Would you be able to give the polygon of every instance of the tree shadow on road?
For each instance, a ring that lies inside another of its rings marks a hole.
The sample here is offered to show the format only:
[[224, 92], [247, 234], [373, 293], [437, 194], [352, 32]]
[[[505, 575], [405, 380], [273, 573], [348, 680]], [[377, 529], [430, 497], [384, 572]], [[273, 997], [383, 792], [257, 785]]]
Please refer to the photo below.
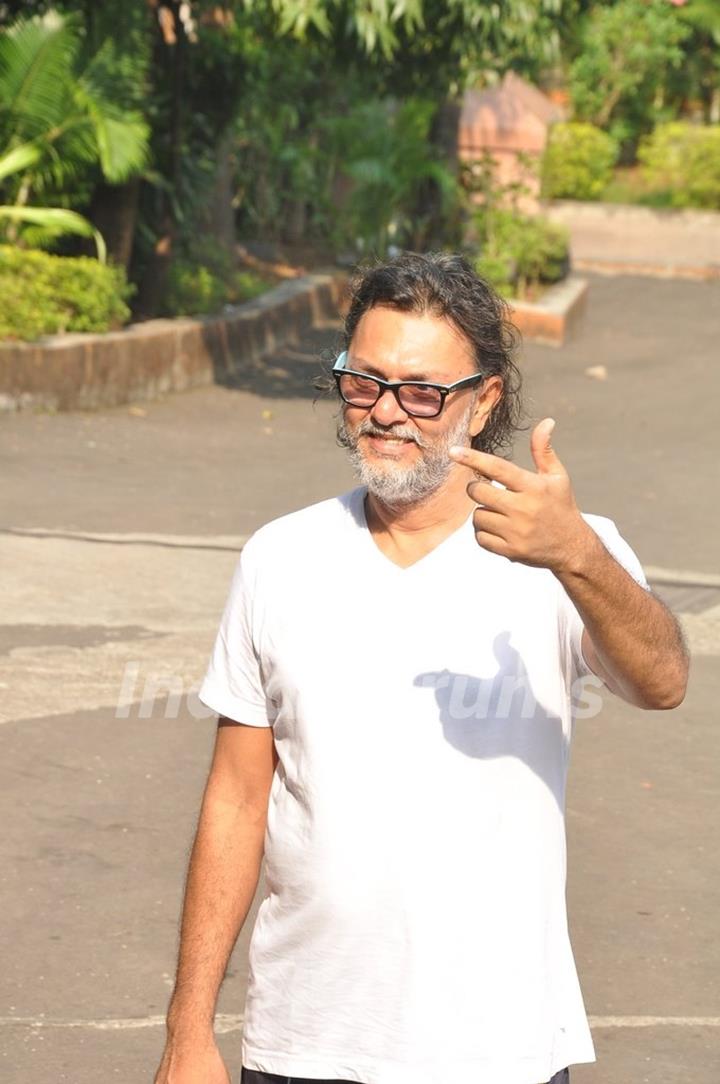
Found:
[[314, 399], [318, 397], [316, 381], [330, 369], [340, 343], [340, 325], [333, 322], [327, 322], [308, 329], [297, 342], [285, 344], [271, 355], [256, 361], [243, 361], [233, 366], [232, 352], [224, 342], [208, 342], [213, 360], [215, 383], [228, 389], [248, 391], [266, 398], [301, 398]]

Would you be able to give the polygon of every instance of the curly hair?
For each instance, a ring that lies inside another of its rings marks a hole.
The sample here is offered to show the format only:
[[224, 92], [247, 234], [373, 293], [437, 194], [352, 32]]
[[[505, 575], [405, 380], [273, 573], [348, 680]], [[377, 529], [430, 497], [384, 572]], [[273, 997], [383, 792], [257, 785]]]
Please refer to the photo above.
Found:
[[343, 329], [343, 349], [348, 348], [362, 316], [375, 305], [389, 306], [404, 312], [436, 315], [450, 321], [471, 345], [478, 372], [502, 377], [503, 391], [483, 429], [472, 441], [473, 448], [496, 454], [509, 448], [523, 416], [520, 372], [514, 360], [520, 336], [510, 321], [508, 305], [462, 256], [440, 252], [423, 254], [405, 252], [392, 260], [358, 270], [350, 282], [350, 302]]

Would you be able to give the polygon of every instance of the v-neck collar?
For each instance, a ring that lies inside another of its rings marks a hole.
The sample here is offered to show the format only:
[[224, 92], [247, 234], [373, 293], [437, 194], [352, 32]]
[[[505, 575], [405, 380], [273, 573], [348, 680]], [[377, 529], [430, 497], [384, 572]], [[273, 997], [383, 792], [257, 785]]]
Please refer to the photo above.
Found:
[[364, 485], [353, 492], [354, 513], [356, 521], [368, 545], [372, 548], [379, 562], [392, 571], [398, 574], [410, 574], [433, 559], [436, 554], [455, 542], [464, 537], [472, 517], [472, 511], [468, 516], [458, 527], [430, 550], [411, 564], [406, 566], [399, 565], [384, 553], [378, 545], [369, 526], [365, 505], [368, 489]]

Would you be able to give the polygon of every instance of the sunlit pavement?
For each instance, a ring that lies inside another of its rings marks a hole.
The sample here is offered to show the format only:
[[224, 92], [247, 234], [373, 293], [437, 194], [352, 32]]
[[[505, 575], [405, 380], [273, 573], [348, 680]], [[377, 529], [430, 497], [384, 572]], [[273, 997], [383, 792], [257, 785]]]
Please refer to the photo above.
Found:
[[[212, 388], [95, 414], [0, 416], [4, 495], [0, 544], [3, 608], [0, 641], [3, 835], [0, 844], [2, 931], [0, 982], [0, 1078], [8, 1084], [150, 1080], [164, 1040], [161, 1022], [171, 982], [182, 877], [214, 731], [195, 698], [239, 548], [251, 530], [271, 517], [350, 487], [351, 475], [334, 441], [333, 404], [314, 400], [310, 384], [320, 351], [330, 355], [339, 330], [325, 326], [248, 377], [241, 389]], [[582, 509], [613, 517], [683, 618], [696, 654], [688, 700], [675, 713], [642, 713], [608, 697], [601, 715], [577, 724], [568, 799], [570, 924], [578, 968], [596, 1045], [598, 1064], [572, 1069], [574, 1084], [716, 1084], [720, 1076], [720, 860], [715, 840], [718, 814], [720, 579], [716, 418], [720, 384], [716, 355], [720, 284], [596, 277], [585, 322], [577, 338], [560, 350], [529, 345], [522, 356], [533, 418], [556, 417], [555, 447], [572, 475]], [[221, 1042], [237, 1078], [247, 936], [241, 938], [221, 1000]], [[527, 432], [518, 439], [517, 459], [528, 465]]]

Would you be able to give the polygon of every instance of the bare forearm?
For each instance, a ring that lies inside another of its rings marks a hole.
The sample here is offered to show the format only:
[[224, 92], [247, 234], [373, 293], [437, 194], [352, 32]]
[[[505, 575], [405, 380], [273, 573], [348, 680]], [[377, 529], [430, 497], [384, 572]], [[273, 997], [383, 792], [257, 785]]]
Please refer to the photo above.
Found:
[[211, 1032], [217, 996], [233, 946], [252, 903], [259, 877], [266, 819], [266, 810], [239, 805], [218, 792], [211, 778], [206, 792], [189, 866], [182, 921], [177, 979], [168, 1014], [168, 1028], [171, 1033], [187, 1035]]
[[611, 689], [630, 702], [645, 708], [667, 708], [676, 706], [683, 698], [687, 682], [688, 658], [680, 628], [672, 613], [651, 593], [642, 588], [608, 552], [596, 534], [590, 531], [585, 544], [570, 564], [556, 573], [580, 614], [590, 641], [587, 662], [604, 678]]

